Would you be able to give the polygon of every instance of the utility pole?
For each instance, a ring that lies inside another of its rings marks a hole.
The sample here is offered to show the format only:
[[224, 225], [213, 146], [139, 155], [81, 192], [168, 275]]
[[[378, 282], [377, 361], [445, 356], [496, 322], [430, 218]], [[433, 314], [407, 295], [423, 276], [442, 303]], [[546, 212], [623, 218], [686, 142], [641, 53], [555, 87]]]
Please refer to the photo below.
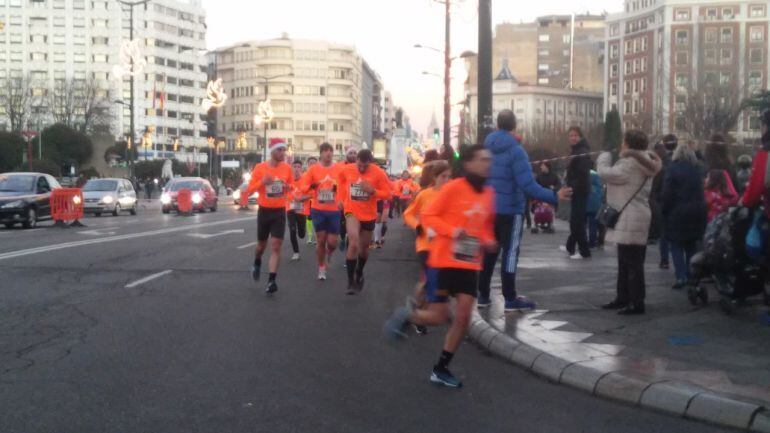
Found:
[[491, 0], [479, 0], [478, 11], [478, 58], [477, 79], [478, 83], [477, 132], [477, 143], [483, 143], [487, 135], [494, 126], [492, 118], [492, 32], [491, 7]]
[[451, 16], [450, 12], [451, 0], [445, 0], [445, 43], [444, 58], [445, 62], [444, 69], [444, 109], [443, 128], [444, 140], [443, 138], [444, 152], [448, 155], [452, 155], [451, 142], [451, 129], [450, 125], [451, 109], [450, 95], [451, 89], [451, 81], [450, 72], [451, 68], [450, 43], [450, 24]]

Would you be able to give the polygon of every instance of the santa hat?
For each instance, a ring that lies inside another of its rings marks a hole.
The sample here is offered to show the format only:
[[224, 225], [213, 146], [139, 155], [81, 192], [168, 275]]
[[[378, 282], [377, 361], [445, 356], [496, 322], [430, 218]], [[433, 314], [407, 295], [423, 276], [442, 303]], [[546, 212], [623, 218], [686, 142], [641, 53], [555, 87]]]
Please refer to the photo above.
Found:
[[357, 145], [356, 145], [352, 143], [348, 145], [347, 145], [345, 149], [345, 152], [346, 154], [352, 152], [350, 151], [354, 151], [356, 152], [359, 150]]
[[286, 141], [280, 138], [271, 138], [269, 142], [269, 150], [271, 153], [277, 150], [282, 149], [286, 149], [287, 147]]

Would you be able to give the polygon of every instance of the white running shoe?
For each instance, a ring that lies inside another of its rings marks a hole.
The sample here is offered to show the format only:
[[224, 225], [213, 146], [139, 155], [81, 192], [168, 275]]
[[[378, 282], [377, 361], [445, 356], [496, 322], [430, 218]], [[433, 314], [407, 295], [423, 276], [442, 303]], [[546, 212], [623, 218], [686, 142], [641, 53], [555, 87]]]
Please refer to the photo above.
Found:
[[326, 268], [319, 268], [318, 273], [318, 280], [321, 281], [325, 281], [327, 278], [326, 272]]
[[568, 253], [568, 251], [566, 247], [567, 246], [562, 245], [560, 247], [559, 245], [559, 250], [562, 252]]
[[299, 253], [294, 253], [292, 256], [291, 260], [294, 261], [296, 261], [300, 260], [300, 256]]
[[575, 253], [569, 257], [572, 260], [582, 260], [587, 259], [578, 252]]

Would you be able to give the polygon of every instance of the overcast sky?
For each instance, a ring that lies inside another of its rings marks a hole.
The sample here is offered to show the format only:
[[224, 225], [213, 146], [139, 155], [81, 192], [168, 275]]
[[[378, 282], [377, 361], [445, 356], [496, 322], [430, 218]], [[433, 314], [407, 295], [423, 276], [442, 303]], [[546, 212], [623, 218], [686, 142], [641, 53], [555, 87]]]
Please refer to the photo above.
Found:
[[[380, 75], [386, 88], [392, 92], [395, 104], [404, 107], [415, 129], [424, 135], [434, 110], [440, 126], [442, 121], [443, 81], [438, 77], [420, 74], [424, 71], [443, 74], [443, 59], [440, 53], [413, 48], [415, 43], [442, 48], [444, 35], [444, 5], [431, 0], [281, 0], [277, 1], [257, 0], [203, 0], [207, 13], [208, 32], [207, 42], [210, 49], [221, 47], [245, 40], [258, 40], [279, 37], [283, 31], [293, 38], [318, 39], [355, 45], [359, 52]], [[622, 7], [622, 0], [493, 0], [493, 23], [529, 21], [540, 15], [554, 14], [618, 12]], [[454, 56], [465, 50], [477, 51], [477, 0], [454, 1], [452, 19], [452, 52]], [[452, 69], [452, 103], [462, 100], [462, 83], [465, 77], [463, 62], [457, 61]], [[457, 110], [453, 109], [452, 125], [458, 123]]]

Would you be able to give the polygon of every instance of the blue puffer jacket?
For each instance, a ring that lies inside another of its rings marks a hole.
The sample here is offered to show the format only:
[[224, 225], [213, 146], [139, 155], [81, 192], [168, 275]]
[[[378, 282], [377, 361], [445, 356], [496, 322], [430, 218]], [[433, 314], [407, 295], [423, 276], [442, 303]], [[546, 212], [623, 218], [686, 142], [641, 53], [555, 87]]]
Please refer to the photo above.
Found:
[[585, 212], [595, 214], [599, 211], [603, 202], [604, 195], [604, 191], [601, 179], [597, 172], [591, 169], [590, 174], [591, 192], [588, 198], [587, 207]]
[[535, 181], [527, 153], [520, 144], [509, 132], [499, 130], [487, 136], [484, 145], [493, 153], [493, 160], [488, 184], [494, 188], [496, 213], [507, 215], [523, 214], [526, 206], [526, 200], [525, 195], [533, 199], [552, 204], [557, 204], [557, 197], [556, 192], [542, 187]]

